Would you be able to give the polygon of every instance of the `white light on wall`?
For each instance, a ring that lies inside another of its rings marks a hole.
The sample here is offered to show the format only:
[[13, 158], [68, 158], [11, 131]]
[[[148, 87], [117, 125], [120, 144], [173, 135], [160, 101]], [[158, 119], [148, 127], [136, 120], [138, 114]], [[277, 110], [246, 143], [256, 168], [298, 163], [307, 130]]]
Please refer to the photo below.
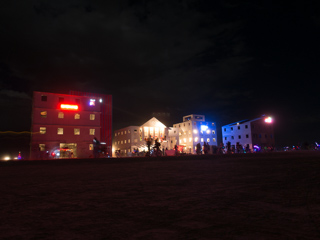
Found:
[[102, 98], [100, 98], [99, 101], [101, 104], [103, 102]]
[[194, 129], [193, 132], [195, 134], [199, 133], [198, 132], [198, 130]]
[[205, 131], [209, 128], [208, 127], [207, 125], [201, 125], [201, 131]]

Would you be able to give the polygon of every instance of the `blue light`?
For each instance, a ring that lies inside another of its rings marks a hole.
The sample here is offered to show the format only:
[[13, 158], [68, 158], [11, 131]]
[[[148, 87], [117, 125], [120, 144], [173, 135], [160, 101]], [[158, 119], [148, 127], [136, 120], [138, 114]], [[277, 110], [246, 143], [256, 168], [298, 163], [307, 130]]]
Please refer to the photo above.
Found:
[[207, 125], [201, 125], [201, 131], [205, 131], [209, 128], [208, 127]]

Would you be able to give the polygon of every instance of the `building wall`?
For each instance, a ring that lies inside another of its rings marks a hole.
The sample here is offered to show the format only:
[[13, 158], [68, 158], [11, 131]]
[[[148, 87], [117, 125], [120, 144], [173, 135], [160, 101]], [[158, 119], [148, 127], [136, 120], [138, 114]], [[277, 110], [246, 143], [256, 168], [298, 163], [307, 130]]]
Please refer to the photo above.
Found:
[[[100, 108], [98, 99], [96, 99], [94, 107], [89, 104], [92, 98], [85, 97], [51, 93], [39, 92], [34, 92], [33, 96], [32, 121], [31, 132], [32, 130], [30, 159], [44, 158], [48, 158], [53, 151], [61, 148], [61, 145], [67, 146], [66, 144], [72, 145], [72, 143], [75, 147], [74, 157], [88, 157], [92, 156], [92, 141], [94, 137], [100, 139]], [[61, 104], [79, 105], [79, 110], [65, 110], [60, 108]], [[38, 144], [44, 144], [44, 148], [40, 149]], [[63, 134], [59, 134], [58, 129], [63, 129]], [[46, 116], [41, 114], [46, 111]], [[76, 119], [76, 114], [79, 119]], [[93, 115], [95, 117], [90, 119]], [[90, 134], [90, 128], [92, 132]]]
[[174, 124], [173, 127], [178, 130], [179, 133], [177, 141], [178, 145], [184, 145], [184, 152], [194, 154], [196, 149], [196, 144], [200, 143], [202, 147], [204, 142], [208, 143], [211, 146], [217, 146], [217, 141], [216, 124], [213, 122], [205, 122], [205, 115], [201, 115], [191, 114], [193, 115], [183, 116], [183, 121], [185, 122]]
[[250, 122], [248, 122], [241, 124], [237, 124], [229, 126], [223, 126], [222, 128], [223, 142], [225, 146], [229, 141], [231, 145], [236, 146], [237, 144], [238, 143], [245, 147], [249, 144], [249, 148], [252, 149], [252, 140], [251, 127]]

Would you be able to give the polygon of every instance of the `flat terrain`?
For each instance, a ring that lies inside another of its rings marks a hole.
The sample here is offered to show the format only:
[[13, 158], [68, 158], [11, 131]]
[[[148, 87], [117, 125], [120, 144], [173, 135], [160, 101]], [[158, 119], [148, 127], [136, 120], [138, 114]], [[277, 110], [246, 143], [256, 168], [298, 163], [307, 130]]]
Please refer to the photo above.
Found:
[[40, 161], [20, 161], [0, 162], [0, 239], [180, 239], [184, 240], [193, 239], [320, 239], [320, 152], [296, 152], [289, 153], [249, 154], [155, 158], [58, 160]]

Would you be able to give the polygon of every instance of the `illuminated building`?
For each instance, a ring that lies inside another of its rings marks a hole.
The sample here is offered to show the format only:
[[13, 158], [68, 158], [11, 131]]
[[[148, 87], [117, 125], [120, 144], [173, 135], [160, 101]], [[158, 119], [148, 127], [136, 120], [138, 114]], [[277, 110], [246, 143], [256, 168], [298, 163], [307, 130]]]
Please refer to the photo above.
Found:
[[65, 158], [75, 157], [82, 158], [87, 158], [93, 155], [93, 138], [101, 139], [101, 106], [104, 100], [100, 97], [81, 96], [41, 92], [33, 92], [32, 123], [31, 129], [32, 133], [30, 147], [30, 159]]
[[197, 143], [200, 143], [202, 147], [204, 142], [205, 142], [211, 146], [217, 146], [217, 142], [216, 125], [214, 122], [205, 122], [205, 116], [201, 115], [191, 114], [183, 117], [183, 122], [181, 123], [174, 124], [172, 129], [172, 133], [169, 134], [170, 139], [169, 139], [172, 144], [175, 145], [183, 146], [184, 152], [189, 153], [195, 153]]
[[229, 141], [232, 148], [236, 149], [237, 144], [242, 146], [245, 150], [248, 144], [251, 152], [255, 149], [260, 149], [266, 147], [274, 147], [275, 142], [274, 138], [273, 119], [270, 117], [263, 116], [252, 120], [244, 120], [229, 124], [222, 127], [222, 140], [225, 146], [226, 146]]
[[112, 150], [113, 148], [113, 156], [116, 156], [115, 151], [119, 151], [121, 156], [132, 156], [132, 152], [136, 149], [138, 149], [140, 153], [144, 151], [147, 152], [148, 150], [146, 142], [146, 138], [150, 138], [153, 146], [155, 139], [158, 139], [161, 144], [161, 149], [170, 148], [169, 142], [167, 140], [168, 132], [168, 128], [162, 123], [154, 117], [147, 122], [140, 126], [131, 126], [120, 129], [114, 131], [113, 145]]

